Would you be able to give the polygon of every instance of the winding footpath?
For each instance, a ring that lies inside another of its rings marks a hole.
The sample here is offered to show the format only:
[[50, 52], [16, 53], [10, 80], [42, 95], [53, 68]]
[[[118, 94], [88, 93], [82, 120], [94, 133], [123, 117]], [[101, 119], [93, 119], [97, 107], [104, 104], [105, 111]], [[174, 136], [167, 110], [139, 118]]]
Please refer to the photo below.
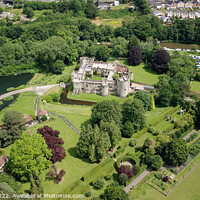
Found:
[[34, 91], [39, 95], [41, 96], [42, 95], [50, 89], [54, 87], [59, 85], [60, 84], [56, 84], [52, 85], [40, 86], [30, 87], [14, 91], [9, 92], [0, 96], [0, 100], [1, 100], [7, 97], [17, 94], [25, 92]]
[[193, 129], [191, 132], [184, 137], [183, 136], [183, 140], [185, 140], [185, 141], [189, 138], [190, 138], [192, 134], [193, 134], [197, 131], [199, 130], [197, 129]]

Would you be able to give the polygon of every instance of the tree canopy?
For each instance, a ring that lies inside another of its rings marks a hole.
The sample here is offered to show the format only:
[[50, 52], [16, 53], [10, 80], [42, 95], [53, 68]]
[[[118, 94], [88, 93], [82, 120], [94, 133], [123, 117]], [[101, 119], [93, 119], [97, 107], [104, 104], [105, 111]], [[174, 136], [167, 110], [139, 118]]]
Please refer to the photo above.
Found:
[[171, 141], [167, 147], [165, 152], [165, 156], [164, 158], [166, 163], [173, 166], [179, 166], [183, 164], [187, 159], [188, 155], [188, 150], [186, 142], [182, 139], [175, 139]]
[[51, 156], [52, 155], [50, 150], [48, 150], [46, 143], [45, 145], [45, 141], [40, 134], [33, 134], [32, 136], [29, 134], [24, 134], [15, 142], [11, 149], [9, 158], [8, 163], [8, 168], [7, 168], [15, 177], [23, 182], [26, 182], [30, 180], [31, 175], [33, 175], [37, 173], [38, 175], [51, 164], [50, 160]]
[[145, 111], [146, 110], [149, 110], [150, 104], [150, 102], [151, 104], [150, 99], [151, 101], [150, 96], [147, 92], [143, 91], [137, 91], [135, 94], [134, 98], [139, 99], [143, 102], [144, 106]]

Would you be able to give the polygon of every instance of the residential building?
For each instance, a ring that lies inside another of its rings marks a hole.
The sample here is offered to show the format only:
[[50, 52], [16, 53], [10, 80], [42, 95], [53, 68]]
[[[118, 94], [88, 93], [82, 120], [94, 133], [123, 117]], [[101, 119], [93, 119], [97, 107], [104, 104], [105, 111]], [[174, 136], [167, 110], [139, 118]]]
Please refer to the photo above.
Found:
[[194, 11], [189, 13], [189, 18], [194, 19], [195, 19], [195, 15], [196, 13]]
[[0, 159], [0, 173], [4, 172], [3, 171], [3, 169], [5, 165], [8, 160], [8, 157], [5, 155], [3, 155]]
[[181, 0], [179, 0], [176, 2], [177, 8], [184, 8], [184, 4], [185, 5]]
[[166, 15], [169, 17], [172, 17], [173, 15], [173, 11], [174, 10], [170, 9], [166, 11]]
[[193, 6], [193, 2], [189, 0], [187, 0], [183, 3], [185, 4], [184, 7], [187, 8], [192, 8]]
[[171, 8], [172, 9], [176, 9], [177, 7], [177, 6], [176, 2], [172, 1], [169, 1], [167, 5], [167, 7]]
[[178, 17], [179, 18], [181, 14], [182, 13], [178, 10], [175, 10], [174, 13], [174, 17]]
[[162, 14], [163, 14], [161, 10], [157, 10], [153, 12], [152, 15], [157, 16], [162, 16]]
[[196, 14], [196, 18], [200, 18], [200, 11], [198, 11], [194, 14]]
[[181, 17], [182, 15], [182, 19], [187, 19], [188, 17], [188, 11], [184, 10], [186, 11], [183, 11]]
[[200, 1], [198, 0], [194, 0], [193, 3], [193, 8], [200, 8]]

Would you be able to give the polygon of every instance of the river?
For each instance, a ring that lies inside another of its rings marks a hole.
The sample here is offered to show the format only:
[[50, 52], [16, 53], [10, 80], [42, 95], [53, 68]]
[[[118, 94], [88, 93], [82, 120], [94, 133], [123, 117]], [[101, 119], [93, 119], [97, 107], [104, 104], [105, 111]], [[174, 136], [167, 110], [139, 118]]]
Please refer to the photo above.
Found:
[[[161, 41], [160, 46], [162, 47], [166, 47], [172, 49], [178, 48], [183, 49], [191, 49], [191, 48], [193, 44], [188, 44], [174, 43], [162, 43]], [[200, 50], [200, 45], [197, 45], [196, 43], [197, 49], [198, 50]]]
[[[23, 74], [19, 75], [15, 75], [11, 76], [0, 77], [0, 95], [1, 95], [7, 92], [7, 89], [11, 87], [17, 87], [21, 85], [25, 85], [28, 81], [30, 81], [33, 76], [32, 74]], [[17, 97], [19, 95], [14, 95], [14, 98], [13, 99], [9, 101], [4, 101], [3, 99], [3, 104], [0, 104], [0, 111], [11, 104]]]

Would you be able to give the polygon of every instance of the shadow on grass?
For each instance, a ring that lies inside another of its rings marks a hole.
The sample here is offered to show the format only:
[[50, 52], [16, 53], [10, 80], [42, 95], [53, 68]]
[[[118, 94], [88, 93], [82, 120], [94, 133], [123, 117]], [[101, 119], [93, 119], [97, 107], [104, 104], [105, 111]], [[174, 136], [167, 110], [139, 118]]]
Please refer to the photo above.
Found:
[[156, 75], [160, 75], [156, 72], [155, 72], [149, 64], [145, 64], [144, 67], [143, 67], [146, 72]]
[[73, 157], [76, 158], [77, 158], [81, 160], [86, 163], [91, 163], [92, 165], [92, 162], [87, 158], [80, 158], [77, 153], [77, 148], [76, 147], [72, 147], [68, 149], [69, 154]]

